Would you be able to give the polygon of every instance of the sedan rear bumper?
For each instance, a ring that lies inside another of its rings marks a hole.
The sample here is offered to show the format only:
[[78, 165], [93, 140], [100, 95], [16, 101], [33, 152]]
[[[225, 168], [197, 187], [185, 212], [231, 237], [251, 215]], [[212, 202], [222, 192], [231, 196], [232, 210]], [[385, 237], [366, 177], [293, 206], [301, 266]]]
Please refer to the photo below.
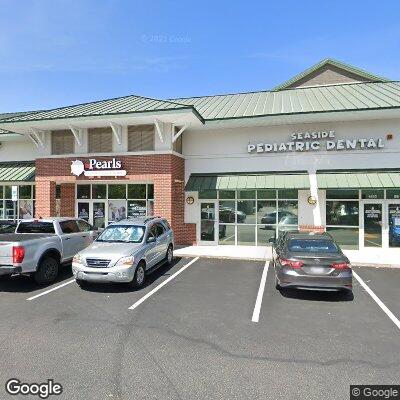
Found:
[[325, 276], [317, 275], [305, 275], [293, 270], [282, 269], [276, 273], [278, 283], [282, 288], [289, 287], [297, 288], [318, 289], [352, 290], [352, 274], [351, 270], [342, 271], [337, 275], [329, 275]]

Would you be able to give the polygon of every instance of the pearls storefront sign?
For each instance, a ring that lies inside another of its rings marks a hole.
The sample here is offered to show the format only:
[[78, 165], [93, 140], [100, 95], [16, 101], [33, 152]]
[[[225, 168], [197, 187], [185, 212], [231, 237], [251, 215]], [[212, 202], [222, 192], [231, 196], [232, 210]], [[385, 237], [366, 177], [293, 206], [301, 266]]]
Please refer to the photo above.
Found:
[[121, 176], [126, 176], [126, 170], [122, 169], [122, 162], [114, 158], [107, 160], [98, 160], [91, 158], [85, 163], [80, 160], [76, 160], [71, 162], [71, 173], [76, 176], [79, 176], [83, 174], [88, 177], [95, 177], [110, 176], [114, 177]]
[[357, 150], [371, 150], [384, 148], [384, 141], [380, 138], [367, 138], [337, 139], [335, 135], [335, 131], [331, 130], [329, 131], [316, 131], [296, 132], [291, 134], [290, 138], [287, 142], [273, 143], [249, 143], [247, 147], [248, 153], [291, 152], [302, 152], [323, 150], [324, 151]]

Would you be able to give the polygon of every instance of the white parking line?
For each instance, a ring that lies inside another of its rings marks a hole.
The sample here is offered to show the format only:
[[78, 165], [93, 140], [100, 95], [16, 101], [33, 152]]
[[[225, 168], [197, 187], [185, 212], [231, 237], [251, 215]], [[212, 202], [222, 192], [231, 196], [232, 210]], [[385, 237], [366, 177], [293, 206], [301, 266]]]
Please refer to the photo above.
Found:
[[259, 318], [263, 297], [263, 295], [265, 287], [270, 260], [267, 260], [264, 267], [262, 275], [258, 292], [254, 309], [252, 318], [252, 322], [258, 323], [259, 322]]
[[129, 310], [133, 310], [136, 308], [160, 289], [171, 281], [182, 272], [199, 259], [201, 257], [196, 257], [168, 278], [159, 285], [144, 296], [136, 302], [130, 307], [129, 306]]
[[45, 295], [61, 288], [74, 282], [75, 282], [75, 279], [68, 281], [62, 284], [52, 288], [48, 290], [31, 297], [27, 299], [27, 301], [31, 301], [37, 298]]
[[399, 329], [400, 329], [400, 322], [397, 318], [386, 306], [376, 295], [368, 286], [357, 273], [353, 271], [353, 276], [357, 279], [360, 284], [365, 290], [373, 299], [386, 314]]

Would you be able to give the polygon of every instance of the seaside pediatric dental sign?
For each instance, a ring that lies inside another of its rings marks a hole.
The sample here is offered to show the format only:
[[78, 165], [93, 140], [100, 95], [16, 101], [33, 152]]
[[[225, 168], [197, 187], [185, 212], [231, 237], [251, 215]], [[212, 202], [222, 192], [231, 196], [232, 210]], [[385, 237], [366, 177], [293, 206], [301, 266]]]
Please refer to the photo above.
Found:
[[126, 176], [126, 170], [122, 170], [122, 162], [113, 157], [111, 160], [98, 160], [91, 158], [85, 163], [80, 160], [76, 160], [71, 162], [71, 173], [76, 176], [79, 176], [83, 174], [87, 177], [115, 177]]
[[302, 152], [324, 150], [324, 151], [343, 150], [368, 150], [384, 148], [384, 141], [380, 138], [376, 139], [372, 138], [340, 139], [336, 139], [334, 130], [328, 131], [316, 131], [296, 132], [292, 133], [288, 142], [274, 143], [249, 143], [247, 147], [248, 153], [288, 152]]

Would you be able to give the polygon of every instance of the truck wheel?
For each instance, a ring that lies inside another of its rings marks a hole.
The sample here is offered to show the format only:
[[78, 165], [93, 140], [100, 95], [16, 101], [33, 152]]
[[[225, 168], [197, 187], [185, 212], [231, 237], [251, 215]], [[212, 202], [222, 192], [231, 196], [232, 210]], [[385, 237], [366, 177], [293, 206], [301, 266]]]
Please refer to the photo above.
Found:
[[144, 284], [146, 275], [145, 274], [145, 264], [142, 260], [138, 265], [135, 272], [133, 280], [127, 285], [131, 288], [137, 289], [141, 288]]
[[58, 276], [59, 264], [58, 260], [50, 256], [46, 256], [41, 260], [37, 270], [33, 276], [35, 282], [41, 285], [53, 282]]
[[4, 275], [0, 275], [0, 281], [5, 281], [10, 279], [12, 275], [10, 274], [6, 274]]

